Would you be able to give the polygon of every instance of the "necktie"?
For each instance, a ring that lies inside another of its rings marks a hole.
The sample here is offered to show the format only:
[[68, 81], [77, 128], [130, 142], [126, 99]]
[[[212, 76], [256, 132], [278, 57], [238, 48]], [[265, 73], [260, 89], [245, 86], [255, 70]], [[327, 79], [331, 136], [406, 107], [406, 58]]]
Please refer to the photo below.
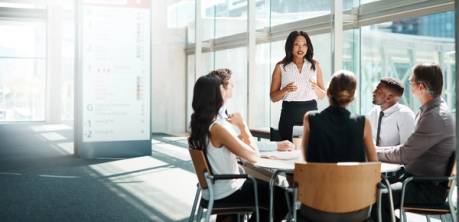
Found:
[[385, 112], [381, 111], [379, 116], [377, 129], [376, 140], [376, 146], [379, 146], [380, 144], [380, 137], [381, 125], [382, 119], [384, 115], [384, 113]]

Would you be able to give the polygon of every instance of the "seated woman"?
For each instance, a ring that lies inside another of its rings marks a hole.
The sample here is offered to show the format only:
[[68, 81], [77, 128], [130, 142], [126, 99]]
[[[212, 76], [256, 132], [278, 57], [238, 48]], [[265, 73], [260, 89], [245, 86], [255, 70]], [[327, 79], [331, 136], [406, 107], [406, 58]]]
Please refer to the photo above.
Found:
[[[322, 162], [326, 163], [347, 162], [354, 162], [377, 161], [377, 157], [374, 145], [372, 141], [371, 127], [369, 121], [365, 116], [353, 115], [346, 108], [354, 98], [356, 86], [356, 80], [353, 73], [346, 71], [338, 71], [332, 77], [327, 93], [330, 105], [321, 112], [313, 111], [305, 114], [304, 119], [303, 149], [306, 162]], [[338, 221], [359, 221], [360, 218], [369, 218], [371, 208], [368, 208], [354, 212], [349, 213], [335, 214], [322, 212], [303, 205], [301, 209], [300, 214], [303, 220], [312, 221], [325, 221], [329, 222]]]
[[304, 116], [304, 125], [303, 144], [305, 160], [309, 162], [324, 162], [328, 163], [343, 162], [354, 162], [377, 161], [377, 157], [374, 145], [372, 141], [371, 127], [369, 121], [365, 116], [353, 115], [346, 108], [353, 100], [356, 87], [356, 80], [353, 73], [348, 71], [338, 71], [332, 77], [327, 93], [330, 105], [324, 110], [320, 112], [315, 111], [309, 112]]
[[[228, 93], [225, 88], [221, 79], [213, 75], [206, 75], [199, 78], [195, 84], [192, 103], [193, 113], [191, 117], [191, 133], [188, 139], [190, 148], [195, 149], [204, 150], [211, 168], [214, 174], [239, 174], [237, 159], [238, 157], [254, 163], [260, 158], [256, 146], [252, 143], [253, 139], [247, 126], [239, 113], [229, 115], [229, 118], [218, 118], [220, 108], [224, 105], [223, 92]], [[241, 205], [245, 205], [254, 203], [254, 188], [251, 180], [231, 179], [233, 180], [220, 180], [215, 182], [214, 187], [214, 198], [218, 203]], [[269, 186], [267, 182], [257, 181], [257, 188], [259, 200], [260, 211], [260, 221], [268, 221], [269, 212], [267, 211], [269, 204]], [[281, 221], [287, 212], [286, 202], [285, 197], [280, 189], [275, 189], [275, 197], [277, 205], [274, 214], [274, 221]], [[203, 198], [208, 199], [208, 193], [203, 193]], [[256, 217], [251, 217], [249, 221], [255, 221]]]

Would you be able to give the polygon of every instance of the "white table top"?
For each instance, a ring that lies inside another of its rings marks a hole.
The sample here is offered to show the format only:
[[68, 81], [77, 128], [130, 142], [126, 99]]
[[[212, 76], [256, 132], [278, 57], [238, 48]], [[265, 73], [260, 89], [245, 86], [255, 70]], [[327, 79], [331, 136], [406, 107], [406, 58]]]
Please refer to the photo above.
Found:
[[[256, 167], [264, 168], [274, 170], [278, 170], [293, 171], [295, 166], [295, 162], [302, 162], [299, 159], [300, 152], [296, 151], [284, 152], [274, 151], [276, 152], [261, 153], [261, 157], [262, 156], [278, 157], [282, 159], [273, 159], [261, 158], [257, 163], [253, 164]], [[382, 162], [381, 167], [381, 172], [383, 173], [394, 172], [400, 169], [403, 165], [387, 163]], [[291, 157], [297, 155], [296, 159]], [[348, 164], [350, 163], [345, 163]]]

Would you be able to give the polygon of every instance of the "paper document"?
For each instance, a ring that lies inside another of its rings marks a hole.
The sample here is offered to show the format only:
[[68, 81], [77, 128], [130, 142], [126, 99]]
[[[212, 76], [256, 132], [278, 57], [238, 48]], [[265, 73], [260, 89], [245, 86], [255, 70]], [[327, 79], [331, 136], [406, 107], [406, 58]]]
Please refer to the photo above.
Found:
[[291, 170], [295, 169], [294, 168], [294, 161], [276, 160], [271, 159], [267, 159], [261, 158], [258, 162], [254, 164], [256, 167], [260, 167], [272, 169]]
[[280, 151], [266, 152], [262, 152], [260, 153], [261, 157], [277, 159], [282, 160], [295, 160], [299, 158], [301, 153], [300, 150], [295, 150], [291, 151]]

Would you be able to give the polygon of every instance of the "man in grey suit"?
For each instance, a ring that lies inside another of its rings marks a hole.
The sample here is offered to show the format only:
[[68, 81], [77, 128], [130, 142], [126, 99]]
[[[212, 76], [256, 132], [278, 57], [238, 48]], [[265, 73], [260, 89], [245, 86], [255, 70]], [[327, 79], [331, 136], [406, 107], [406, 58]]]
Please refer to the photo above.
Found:
[[[441, 98], [443, 83], [443, 78], [441, 70], [438, 65], [428, 64], [422, 64], [414, 67], [410, 80], [411, 92], [418, 99], [422, 105], [419, 112], [416, 117], [416, 125], [414, 131], [405, 143], [397, 146], [383, 147], [377, 147], [377, 151], [378, 159], [383, 162], [402, 164], [406, 167], [399, 172], [397, 177], [391, 180], [392, 185], [395, 209], [400, 206], [400, 198], [402, 185], [401, 181], [410, 176], [448, 176], [449, 172], [449, 160], [453, 153], [456, 145], [455, 130], [455, 121], [447, 106], [446, 102]], [[421, 184], [414, 184], [408, 187], [405, 196], [405, 203], [423, 203], [431, 205], [441, 203], [445, 201], [446, 190], [443, 184], [433, 183], [425, 183]], [[388, 206], [387, 198], [383, 198], [383, 221], [389, 221], [390, 209]]]

